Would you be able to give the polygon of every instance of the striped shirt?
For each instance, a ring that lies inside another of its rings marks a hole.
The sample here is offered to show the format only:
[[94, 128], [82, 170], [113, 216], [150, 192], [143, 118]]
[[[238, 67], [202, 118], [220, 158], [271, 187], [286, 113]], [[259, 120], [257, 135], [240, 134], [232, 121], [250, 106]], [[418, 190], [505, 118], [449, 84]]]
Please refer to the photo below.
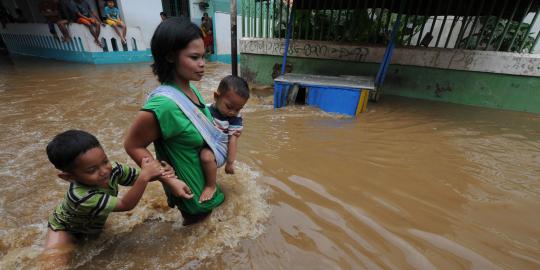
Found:
[[221, 130], [225, 133], [229, 135], [233, 135], [237, 131], [241, 131], [243, 128], [243, 118], [240, 112], [237, 116], [229, 117], [224, 115], [218, 110], [216, 104], [211, 104], [213, 105], [208, 106], [211, 113], [213, 117], [213, 122], [216, 127]]
[[71, 183], [68, 190], [65, 195], [62, 203], [58, 205], [49, 217], [49, 225], [53, 231], [67, 231], [79, 234], [95, 234], [100, 232], [103, 228], [108, 216], [115, 207], [118, 201], [118, 185], [129, 186], [133, 185], [140, 173], [140, 170], [129, 166], [114, 162], [109, 182], [107, 187], [90, 186], [86, 186], [76, 182]]

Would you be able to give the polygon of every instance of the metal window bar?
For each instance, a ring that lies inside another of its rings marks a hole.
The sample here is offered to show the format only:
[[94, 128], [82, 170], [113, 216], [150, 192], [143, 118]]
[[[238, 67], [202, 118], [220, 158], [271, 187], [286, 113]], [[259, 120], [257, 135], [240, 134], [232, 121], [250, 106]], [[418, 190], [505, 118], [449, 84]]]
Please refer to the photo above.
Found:
[[257, 9], [256, 3], [254, 0], [251, 5], [251, 18], [250, 18], [252, 22], [251, 25], [251, 36], [253, 37], [257, 37], [256, 30], [257, 32], [256, 15], [256, 7]]
[[537, 45], [540, 39], [540, 33], [537, 33], [537, 35], [532, 45], [529, 50], [529, 53], [533, 53], [534, 49]]
[[258, 10], [258, 6], [256, 1], [254, 1], [253, 4], [253, 33], [254, 37], [260, 38], [259, 33], [259, 27]]
[[476, 27], [479, 20], [481, 10], [483, 10], [485, 2], [485, 0], [482, 0], [480, 7], [474, 19], [474, 21], [470, 31], [465, 42], [465, 44], [464, 48], [466, 49], [470, 49], [469, 46], [469, 45], [471, 38], [475, 33]]
[[[533, 18], [533, 19], [524, 35], [524, 36], [520, 44], [518, 52], [522, 52], [528, 36], [529, 36], [532, 26], [535, 25], [535, 24], [540, 13], [540, 7], [535, 14]], [[530, 53], [532, 53], [532, 49], [534, 49], [534, 46], [530, 48]], [[537, 33], [537, 40], [540, 35], [540, 33]]]
[[319, 40], [321, 40], [323, 39], [324, 27], [323, 21], [321, 13], [324, 14], [324, 18], [326, 15], [326, 11], [324, 10], [322, 10], [323, 6], [323, 2], [321, 0], [320, 2], [320, 10], [319, 14], [320, 26], [319, 30], [320, 34], [319, 36]]
[[500, 12], [497, 19], [496, 20], [493, 29], [491, 29], [491, 34], [489, 39], [484, 49], [485, 50], [487, 50], [489, 46], [493, 40], [494, 37], [496, 32], [495, 30], [503, 14], [505, 9], [506, 9], [508, 2], [508, 0], [505, 0], [503, 7]]
[[263, 17], [264, 19], [263, 8], [263, 0], [259, 0], [259, 8], [258, 13], [259, 11], [258, 22], [258, 29], [259, 29], [258, 33], [258, 37], [260, 38], [264, 38], [264, 26], [263, 21], [264, 23]]
[[[292, 27], [290, 37], [290, 39], [294, 39], [295, 37], [295, 28], [299, 26], [293, 21], [292, 23]], [[296, 12], [296, 10], [293, 11], [292, 8], [290, 12]], [[297, 18], [300, 20], [301, 18], [302, 17]], [[295, 18], [296, 21], [296, 16], [294, 16]], [[288, 23], [290, 23], [289, 20]]]
[[251, 5], [250, 3], [251, 9], [251, 18], [250, 16], [251, 24], [251, 37], [256, 37], [256, 2], [254, 1], [252, 1]]
[[370, 9], [369, 23], [368, 30], [367, 41], [368, 43], [371, 42], [372, 38], [373, 27], [373, 23], [374, 15], [376, 11], [376, 4], [377, 0], [373, 0], [372, 6]]
[[415, 14], [414, 15], [413, 26], [407, 42], [407, 46], [410, 46], [413, 38], [414, 36], [414, 31], [417, 25], [419, 15], [418, 17], [419, 12], [420, 14], [420, 9], [422, 5], [423, 0], [419, 0], [418, 3]]
[[[366, 0], [364, 2], [364, 7], [362, 12], [368, 19], [369, 21], [369, 12], [368, 10], [369, 2], [370, 1]], [[366, 30], [368, 30], [367, 35], [363, 35], [360, 37], [366, 38], [359, 41], [363, 42], [368, 42], [369, 38], [369, 28]]]
[[270, 8], [271, 0], [264, 0], [265, 2], [265, 21], [264, 25], [265, 31], [265, 36], [266, 38], [270, 38]]
[[458, 36], [455, 43], [454, 44], [454, 48], [460, 48], [460, 41], [462, 40], [463, 36], [465, 33], [470, 20], [470, 16], [469, 15], [471, 10], [474, 3], [474, 1], [470, 1], [467, 9], [465, 14], [462, 19], [462, 24], [458, 33]]
[[452, 21], [452, 22], [448, 35], [447, 35], [445, 43], [444, 48], [448, 48], [448, 45], [450, 41], [451, 37], [453, 33], [454, 28], [456, 24], [456, 19], [459, 20], [459, 17], [454, 15]]
[[450, 0], [448, 3], [446, 11], [444, 16], [443, 19], [441, 26], [439, 30], [437, 39], [435, 45], [435, 47], [437, 47], [439, 46], [439, 42], [441, 38], [447, 19], [449, 11], [453, 2], [453, 0]]
[[475, 46], [472, 48], [475, 50], [477, 49], [481, 42], [490, 20], [491, 20], [492, 16], [492, 14], [497, 3], [496, 1], [493, 1], [493, 5], [492, 3], [489, 13], [488, 11], [488, 16], [486, 16], [486, 20], [483, 25], [479, 35], [476, 42]]
[[285, 25], [285, 31], [287, 31], [286, 29], [290, 22], [289, 23], [290, 17], [290, 0], [287, 0], [286, 7], [286, 14], [287, 18], [286, 22], [287, 22]]
[[272, 4], [271, 21], [271, 30], [270, 35], [271, 33], [271, 38], [275, 38], [276, 37], [275, 33], [276, 25], [276, 0], [271, 0]]
[[[358, 36], [359, 31], [359, 27], [356, 26], [351, 23], [351, 24], [349, 27], [350, 30], [352, 34], [351, 33], [352, 37], [351, 40], [358, 41], [359, 39], [359, 34]], [[353, 11], [351, 19], [351, 22], [355, 22], [353, 18], [355, 14], [357, 19], [362, 10], [360, 6], [360, 1], [356, 1], [356, 4]]]
[[316, 7], [313, 11], [313, 25], [311, 26], [312, 30], [311, 36], [312, 36], [311, 40], [315, 40], [315, 36], [316, 30], [315, 32], [317, 20], [316, 19], [319, 13], [317, 8]]
[[313, 33], [313, 28], [311, 24], [312, 10], [313, 8], [312, 3], [314, 2], [310, 1], [309, 0], [307, 11], [305, 30], [306, 29], [304, 36], [304, 39], [307, 40], [309, 35], [309, 32], [312, 31]]
[[[331, 5], [329, 9], [330, 15], [330, 16], [329, 20], [330, 24], [327, 30], [325, 37], [326, 40], [330, 40], [330, 37], [334, 31], [335, 24], [333, 23], [334, 11], [334, 7], [332, 6]], [[333, 3], [335, 3], [334, 1]]]
[[[436, 15], [434, 15], [432, 21], [432, 23], [430, 29], [430, 33], [433, 37], [434, 28], [436, 24], [438, 16]], [[441, 10], [441, 5], [442, 1], [436, 1], [438, 2], [436, 10], [437, 14], [439, 14]]]
[[245, 14], [246, 12], [246, 18], [245, 16], [244, 21], [243, 23], [246, 24], [246, 31], [244, 34], [245, 37], [249, 37], [251, 36], [250, 33], [250, 0], [244, 0], [246, 5], [246, 9]]
[[385, 0], [382, 1], [382, 5], [379, 9], [379, 13], [377, 20], [378, 20], [375, 35], [375, 42], [378, 43], [379, 41], [379, 37], [381, 32], [381, 28], [383, 16], [385, 3]]
[[246, 3], [249, 1], [243, 0], [242, 1], [242, 33], [242, 37], [246, 37], [246, 27], [247, 29], [246, 20], [247, 16], [246, 11]]
[[[527, 7], [526, 11], [521, 21], [517, 24], [515, 32], [509, 46], [508, 51], [511, 51], [514, 43], [519, 32], [520, 34], [521, 30], [520, 29], [526, 16], [529, 12], [532, 5], [533, 1], [529, 1], [529, 3]], [[520, 52], [522, 51], [517, 51]]]
[[416, 46], [419, 46], [421, 41], [423, 38], [423, 33], [425, 26], [426, 22], [427, 24], [427, 20], [429, 17], [429, 11], [431, 10], [432, 2], [434, 1], [430, 0], [426, 0], [428, 1], [428, 4], [427, 9], [422, 19], [422, 24], [421, 28], [416, 44]]
[[302, 30], [302, 26], [304, 25], [306, 9], [305, 11], [305, 2], [302, 2], [302, 5], [300, 6], [300, 10], [293, 11], [298, 13], [298, 16], [295, 16], [299, 18], [298, 29], [298, 33], [297, 35], [299, 39], [301, 38]]
[[[452, 20], [452, 24], [451, 25], [450, 30], [446, 39], [445, 43], [444, 48], [447, 48], [450, 40], [453, 33], [453, 30], [455, 26], [456, 22], [456, 18], [458, 18], [458, 16], [454, 16]], [[460, 7], [463, 1], [464, 0], [459, 0], [457, 6]]]
[[251, 37], [255, 37], [253, 30], [254, 30], [254, 25], [253, 16], [254, 18], [253, 9], [253, 5], [255, 4], [254, 0], [247, 0], [249, 1], [249, 5], [247, 10], [248, 10], [249, 13], [248, 18], [249, 29], [247, 31], [249, 32], [249, 36]]
[[394, 0], [392, 0], [390, 6], [390, 8], [386, 10], [387, 18], [386, 17], [386, 22], [384, 27], [384, 31], [385, 35], [390, 31], [389, 29], [391, 20], [393, 13], [391, 11], [394, 5]]
[[410, 2], [406, 2], [406, 4], [407, 8], [405, 17], [403, 21], [404, 25], [401, 28], [402, 30], [398, 32], [399, 38], [399, 43], [403, 42], [405, 34], [406, 33], [404, 33], [409, 21], [409, 19], [411, 16], [412, 8], [412, 4], [411, 6]]
[[337, 29], [335, 29], [334, 33], [335, 35], [334, 40], [337, 40], [341, 34], [341, 37], [343, 37], [343, 33], [340, 32], [344, 29], [339, 27], [340, 25], [341, 20], [342, 8], [341, 8], [343, 0], [339, 0], [339, 5], [336, 22]]
[[345, 21], [348, 23], [351, 17], [350, 17], [352, 9], [351, 2], [353, 0], [347, 0], [347, 11]]
[[283, 0], [279, 0], [279, 9], [278, 26], [278, 38], [281, 38], [282, 22], [283, 3]]
[[517, 2], [510, 17], [507, 21], [505, 28], [501, 37], [500, 38], [495, 51], [499, 51], [502, 44], [506, 35], [513, 20], [518, 7], [521, 1], [522, 0], [517, 0]]
[[[291, 7], [292, 5], [291, 0], [287, 0], [287, 24], [285, 24], [285, 29], [287, 29], [287, 28], [290, 22], [291, 23], [292, 23], [294, 27], [294, 20], [293, 22], [289, 21], [291, 20], [291, 10], [292, 12]], [[292, 39], [292, 34], [293, 34], [291, 30], [291, 37]], [[285, 30], [285, 34], [286, 32], [287, 30]]]

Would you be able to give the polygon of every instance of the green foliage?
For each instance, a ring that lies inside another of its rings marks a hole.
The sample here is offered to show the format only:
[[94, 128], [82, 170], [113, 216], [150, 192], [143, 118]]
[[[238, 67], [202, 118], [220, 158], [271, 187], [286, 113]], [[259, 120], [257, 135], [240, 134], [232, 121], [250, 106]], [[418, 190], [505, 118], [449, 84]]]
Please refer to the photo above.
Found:
[[[530, 48], [534, 45], [534, 33], [527, 34], [531, 24], [514, 21], [509, 21], [505, 19], [497, 20], [497, 17], [483, 17], [480, 21], [484, 28], [483, 32], [481, 29], [476, 31], [471, 35], [467, 36], [460, 40], [459, 45], [460, 48], [473, 49], [477, 49], [476, 45], [478, 42], [478, 48], [487, 48], [489, 50], [496, 50], [500, 42], [500, 45], [499, 51], [528, 52]], [[512, 41], [517, 31], [517, 35], [512, 44]], [[520, 50], [522, 43], [523, 41], [523, 48]], [[506, 34], [504, 33], [507, 27]], [[490, 38], [492, 39], [490, 43]]]

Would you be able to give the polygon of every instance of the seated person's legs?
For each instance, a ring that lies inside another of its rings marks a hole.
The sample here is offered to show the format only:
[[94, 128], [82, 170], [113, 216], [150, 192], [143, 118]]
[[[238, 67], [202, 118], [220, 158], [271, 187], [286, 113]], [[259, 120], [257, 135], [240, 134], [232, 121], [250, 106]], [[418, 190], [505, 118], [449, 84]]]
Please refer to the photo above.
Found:
[[126, 43], [125, 34], [126, 36], [126, 31], [125, 26], [122, 22], [122, 21], [108, 18], [110, 19], [108, 19], [105, 20], [106, 24], [110, 25], [121, 39], [122, 44], [124, 44]]
[[213, 196], [215, 192], [216, 188], [217, 168], [216, 160], [213, 152], [210, 148], [206, 147], [201, 150], [200, 155], [201, 163], [205, 177], [206, 183], [205, 181], [205, 186], [201, 195], [198, 202], [204, 202], [210, 200]]
[[64, 42], [67, 42], [71, 40], [71, 36], [70, 35], [67, 27], [69, 23], [68, 20], [60, 20], [56, 22], [56, 24], [60, 30], [63, 36], [63, 38], [62, 38]]
[[94, 38], [95, 42], [99, 47], [103, 47], [103, 45], [99, 39], [100, 27], [100, 25], [98, 21], [92, 18], [87, 18], [89, 19], [79, 17], [77, 20], [77, 23], [83, 24], [89, 28], [89, 30]]
[[127, 43], [126, 36], [127, 31], [127, 27], [122, 21], [118, 20], [117, 23], [117, 28], [118, 26], [121, 30], [122, 34], [121, 36], [124, 44]]

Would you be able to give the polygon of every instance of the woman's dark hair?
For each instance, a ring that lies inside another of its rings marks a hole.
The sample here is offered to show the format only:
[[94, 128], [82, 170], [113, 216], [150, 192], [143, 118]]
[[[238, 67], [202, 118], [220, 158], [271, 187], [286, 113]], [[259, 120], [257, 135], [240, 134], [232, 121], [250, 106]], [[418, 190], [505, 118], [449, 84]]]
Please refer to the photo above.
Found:
[[154, 61], [152, 65], [153, 73], [157, 76], [160, 83], [170, 82], [173, 81], [175, 73], [175, 63], [178, 52], [187, 47], [190, 42], [197, 39], [202, 38], [202, 33], [198, 26], [194, 24], [186, 18], [182, 17], [172, 17], [161, 22], [158, 26], [153, 35], [151, 42], [151, 50]]
[[96, 137], [91, 134], [81, 130], [68, 130], [55, 136], [52, 141], [48, 143], [46, 150], [49, 161], [58, 169], [62, 171], [70, 171], [73, 167], [73, 163], [78, 156], [93, 148], [102, 147]]

